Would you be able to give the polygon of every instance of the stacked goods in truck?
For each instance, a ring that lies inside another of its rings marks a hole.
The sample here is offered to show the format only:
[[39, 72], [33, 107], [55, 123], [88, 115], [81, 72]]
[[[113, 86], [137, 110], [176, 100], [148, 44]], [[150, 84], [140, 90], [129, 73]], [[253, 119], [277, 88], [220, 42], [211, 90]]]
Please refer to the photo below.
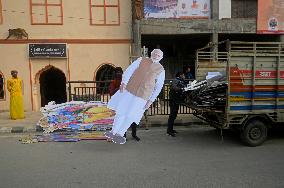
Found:
[[226, 96], [228, 85], [226, 81], [226, 76], [223, 74], [219, 72], [211, 74], [210, 72], [206, 77], [208, 78], [207, 80], [199, 81], [194, 81], [192, 82], [184, 89], [187, 94], [186, 97], [185, 103], [190, 106], [197, 108], [204, 108], [218, 110], [224, 111], [225, 110], [226, 100]]

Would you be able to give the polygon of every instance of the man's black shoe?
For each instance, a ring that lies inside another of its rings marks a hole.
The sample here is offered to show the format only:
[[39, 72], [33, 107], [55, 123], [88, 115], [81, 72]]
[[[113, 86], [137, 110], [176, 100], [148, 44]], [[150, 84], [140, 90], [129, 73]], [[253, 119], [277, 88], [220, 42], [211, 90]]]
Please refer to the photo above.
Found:
[[176, 136], [174, 132], [170, 132], [168, 131], [167, 133], [169, 136], [176, 137]]
[[134, 135], [131, 136], [137, 141], [140, 141], [140, 138], [138, 136]]
[[176, 134], [177, 133], [179, 133], [175, 130], [171, 131]]

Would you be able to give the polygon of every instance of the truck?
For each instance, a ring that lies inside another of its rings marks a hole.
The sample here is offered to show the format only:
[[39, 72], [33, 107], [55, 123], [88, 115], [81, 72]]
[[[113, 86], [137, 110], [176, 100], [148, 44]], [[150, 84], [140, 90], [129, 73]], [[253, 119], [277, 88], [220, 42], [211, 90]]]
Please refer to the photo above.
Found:
[[212, 51], [212, 43], [203, 48], [196, 51], [196, 76], [197, 80], [204, 80], [208, 72], [221, 72], [225, 73], [227, 86], [224, 97], [225, 97], [224, 108], [212, 108], [202, 105], [190, 104], [195, 116], [207, 122], [213, 127], [217, 129], [233, 129], [239, 131], [241, 140], [249, 146], [257, 146], [262, 144], [267, 138], [268, 129], [284, 122], [284, 43], [278, 42], [254, 42], [232, 41], [227, 41], [229, 40], [218, 43], [218, 51]]

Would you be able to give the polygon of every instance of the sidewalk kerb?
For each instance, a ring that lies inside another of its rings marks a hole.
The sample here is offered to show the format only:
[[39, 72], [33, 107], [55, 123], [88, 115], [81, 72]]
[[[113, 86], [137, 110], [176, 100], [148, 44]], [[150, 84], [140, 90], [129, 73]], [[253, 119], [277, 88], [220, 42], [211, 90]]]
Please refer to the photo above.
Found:
[[11, 132], [12, 133], [23, 133], [24, 127], [12, 127]]
[[0, 128], [0, 133], [11, 133], [12, 129], [12, 127], [4, 127]]

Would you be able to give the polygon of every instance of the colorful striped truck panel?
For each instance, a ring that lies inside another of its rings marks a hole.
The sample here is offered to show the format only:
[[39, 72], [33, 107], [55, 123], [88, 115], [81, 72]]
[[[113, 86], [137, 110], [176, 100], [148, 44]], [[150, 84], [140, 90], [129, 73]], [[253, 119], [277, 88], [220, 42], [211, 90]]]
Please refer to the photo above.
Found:
[[[229, 108], [231, 112], [248, 113], [257, 110], [257, 111], [270, 110], [268, 111], [284, 110], [284, 61], [278, 57], [268, 57], [262, 56], [260, 57], [231, 57], [230, 67], [229, 90]], [[281, 65], [276, 65], [279, 61]]]

